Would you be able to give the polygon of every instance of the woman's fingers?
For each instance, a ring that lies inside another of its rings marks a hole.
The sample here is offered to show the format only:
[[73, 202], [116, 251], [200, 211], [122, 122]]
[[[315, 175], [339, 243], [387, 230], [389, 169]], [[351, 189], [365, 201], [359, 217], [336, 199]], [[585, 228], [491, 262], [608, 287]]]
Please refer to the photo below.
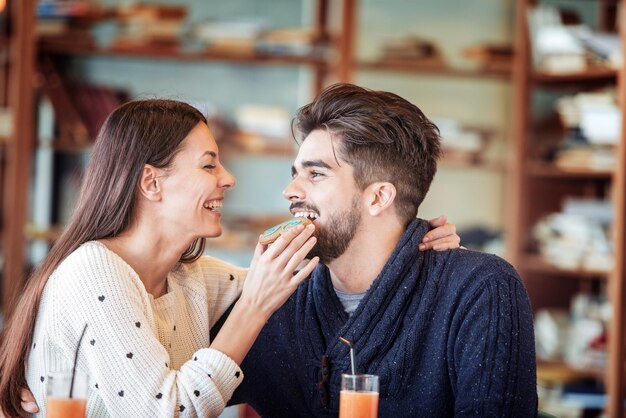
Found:
[[316, 237], [311, 237], [291, 256], [286, 264], [285, 269], [291, 271], [295, 271], [297, 268], [306, 257], [307, 255], [315, 245], [317, 241]]
[[296, 274], [295, 274], [291, 280], [292, 286], [297, 287], [305, 278], [309, 277], [312, 272], [319, 262], [319, 257], [316, 256], [312, 259]]
[[281, 236], [265, 251], [264, 256], [268, 258], [277, 258], [281, 257], [283, 262], [286, 264], [291, 257], [306, 241], [313, 234], [315, 227], [309, 224], [306, 228], [302, 225], [297, 225], [297, 226]]
[[431, 219], [428, 222], [431, 227], [432, 228], [436, 228], [445, 225], [447, 221], [447, 219], [446, 215], [440, 215], [439, 217]]
[[27, 388], [23, 388], [20, 394], [21, 402], [21, 406], [24, 411], [28, 413], [35, 413], [39, 412], [39, 408], [33, 395]]
[[264, 251], [267, 247], [266, 245], [263, 245], [257, 242], [257, 244], [255, 248], [252, 260], [250, 264], [250, 269], [254, 269], [258, 261], [258, 260], [263, 253]]
[[453, 224], [446, 223], [436, 227], [425, 234], [423, 241], [425, 243], [450, 236], [456, 235], [456, 226]]
[[456, 226], [453, 224], [447, 224], [428, 232], [424, 238], [423, 242], [419, 246], [419, 250], [424, 250], [433, 249], [438, 251], [457, 248], [460, 246], [460, 238], [456, 233]]

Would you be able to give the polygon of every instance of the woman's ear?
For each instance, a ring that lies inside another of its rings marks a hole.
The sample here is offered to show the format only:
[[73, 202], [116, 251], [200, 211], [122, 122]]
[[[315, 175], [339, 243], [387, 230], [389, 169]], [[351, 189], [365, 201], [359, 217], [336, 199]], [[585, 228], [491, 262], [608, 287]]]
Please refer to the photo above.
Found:
[[377, 216], [392, 207], [397, 192], [395, 187], [392, 183], [386, 182], [375, 182], [367, 187], [366, 191], [368, 210], [372, 216]]
[[154, 201], [159, 201], [161, 198], [161, 193], [160, 180], [161, 176], [158, 175], [157, 169], [149, 164], [145, 164], [143, 169], [141, 175], [138, 187], [141, 194], [149, 200]]

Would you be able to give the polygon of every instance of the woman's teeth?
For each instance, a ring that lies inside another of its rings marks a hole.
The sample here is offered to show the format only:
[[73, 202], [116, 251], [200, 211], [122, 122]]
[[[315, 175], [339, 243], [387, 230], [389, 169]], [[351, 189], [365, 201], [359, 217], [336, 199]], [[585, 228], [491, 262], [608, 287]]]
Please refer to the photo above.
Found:
[[211, 210], [213, 210], [220, 209], [222, 206], [222, 201], [215, 200], [215, 201], [204, 202], [204, 208]]

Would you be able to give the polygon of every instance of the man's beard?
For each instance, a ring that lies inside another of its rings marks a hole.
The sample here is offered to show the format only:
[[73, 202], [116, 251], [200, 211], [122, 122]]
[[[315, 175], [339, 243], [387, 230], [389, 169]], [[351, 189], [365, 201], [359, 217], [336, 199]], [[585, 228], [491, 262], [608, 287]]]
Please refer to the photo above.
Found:
[[323, 227], [316, 224], [316, 229], [315, 234], [317, 241], [314, 247], [309, 253], [307, 258], [312, 258], [319, 255], [320, 262], [326, 264], [339, 257], [345, 252], [355, 235], [358, 227], [361, 221], [361, 215], [358, 209], [358, 195], [355, 195], [352, 202], [351, 208], [341, 212], [331, 215]]

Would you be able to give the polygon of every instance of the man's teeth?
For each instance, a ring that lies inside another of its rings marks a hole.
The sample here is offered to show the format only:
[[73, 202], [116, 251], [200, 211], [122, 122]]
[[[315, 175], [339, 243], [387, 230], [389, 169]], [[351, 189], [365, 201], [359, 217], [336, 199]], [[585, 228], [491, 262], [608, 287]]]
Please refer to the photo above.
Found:
[[213, 210], [218, 209], [222, 207], [222, 201], [216, 200], [215, 201], [211, 201], [207, 202], [204, 203], [204, 207], [207, 209], [209, 209]]
[[318, 214], [314, 213], [316, 212], [303, 211], [301, 212], [295, 212], [294, 215], [296, 217], [300, 217], [309, 218], [310, 220], [314, 220], [318, 218]]

